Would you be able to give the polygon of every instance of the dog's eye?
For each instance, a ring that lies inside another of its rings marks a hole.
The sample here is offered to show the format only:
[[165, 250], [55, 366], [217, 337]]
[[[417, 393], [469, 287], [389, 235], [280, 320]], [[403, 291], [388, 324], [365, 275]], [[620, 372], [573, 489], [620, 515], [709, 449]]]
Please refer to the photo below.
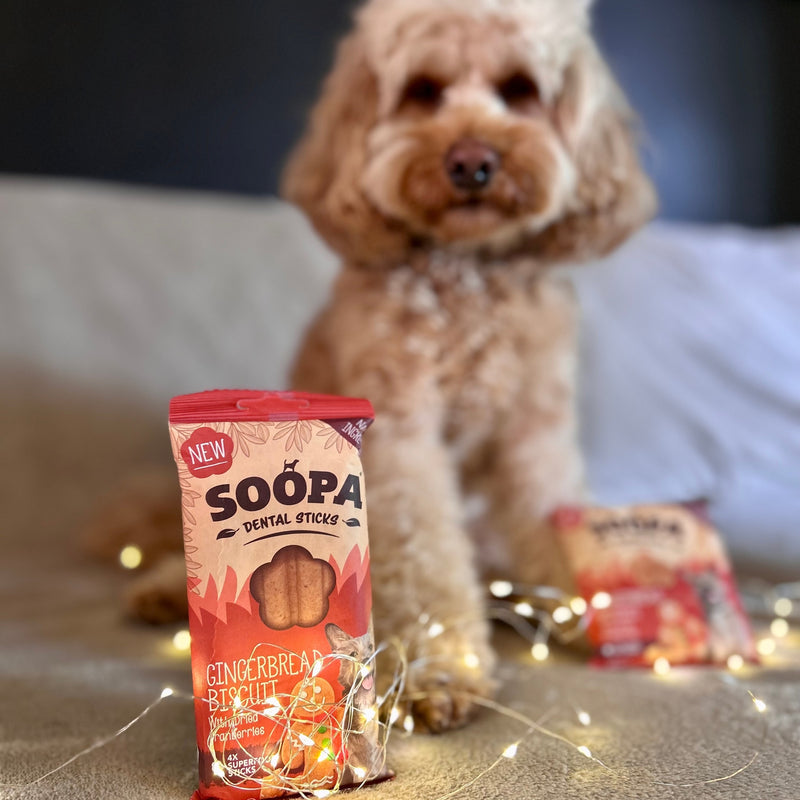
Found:
[[411, 104], [432, 108], [439, 104], [444, 90], [444, 86], [442, 82], [429, 76], [418, 76], [409, 81], [403, 92], [402, 99], [402, 105]]
[[517, 108], [528, 107], [539, 102], [540, 98], [539, 88], [534, 80], [524, 73], [516, 73], [504, 80], [498, 86], [498, 92], [508, 106]]

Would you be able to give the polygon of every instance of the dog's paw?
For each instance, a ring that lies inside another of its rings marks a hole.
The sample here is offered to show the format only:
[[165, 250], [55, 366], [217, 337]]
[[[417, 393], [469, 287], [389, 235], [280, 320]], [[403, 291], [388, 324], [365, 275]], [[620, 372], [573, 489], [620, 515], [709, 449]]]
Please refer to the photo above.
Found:
[[124, 601], [126, 612], [129, 616], [155, 625], [171, 623], [185, 619], [188, 614], [185, 561], [183, 555], [171, 554], [166, 556], [153, 568], [144, 573], [131, 583], [126, 592]]
[[410, 663], [406, 696], [415, 725], [415, 730], [439, 733], [465, 725], [479, 708], [479, 701], [492, 697], [497, 687], [491, 676], [495, 660], [494, 652], [487, 646], [480, 648], [480, 656], [473, 650], [469, 650], [467, 656], [451, 656], [446, 653], [424, 656], [416, 662]]
[[163, 468], [155, 468], [134, 473], [114, 490], [99, 507], [81, 535], [82, 547], [92, 555], [106, 561], [115, 561], [125, 546], [134, 545], [142, 552], [142, 569], [157, 564], [166, 553], [182, 552], [181, 499], [173, 471]]

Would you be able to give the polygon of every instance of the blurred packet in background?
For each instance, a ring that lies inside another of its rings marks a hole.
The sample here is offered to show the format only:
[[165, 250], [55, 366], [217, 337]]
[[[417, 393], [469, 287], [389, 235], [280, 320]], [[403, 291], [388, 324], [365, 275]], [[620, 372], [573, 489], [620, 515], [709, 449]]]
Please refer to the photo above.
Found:
[[550, 517], [577, 591], [586, 600], [590, 615], [587, 633], [595, 664], [614, 667], [651, 666], [660, 658], [672, 664], [725, 664], [730, 656], [738, 655], [747, 661], [758, 661], [752, 631], [744, 611], [721, 537], [705, 516], [703, 502], [681, 505], [643, 505], [603, 508], [563, 507]]

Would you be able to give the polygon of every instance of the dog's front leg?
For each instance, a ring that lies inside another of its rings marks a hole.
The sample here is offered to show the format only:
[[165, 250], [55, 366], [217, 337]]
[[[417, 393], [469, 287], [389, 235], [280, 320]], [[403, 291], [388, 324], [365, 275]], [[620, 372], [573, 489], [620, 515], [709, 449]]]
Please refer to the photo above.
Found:
[[375, 625], [378, 640], [400, 639], [408, 648], [410, 663], [407, 692], [416, 721], [430, 731], [441, 731], [466, 721], [476, 696], [490, 695], [494, 656], [489, 643], [489, 632], [470, 542], [464, 530], [461, 499], [456, 473], [433, 417], [396, 418], [382, 414], [365, 438], [364, 462], [368, 496]]
[[565, 589], [571, 589], [571, 583], [548, 517], [559, 505], [584, 504], [587, 500], [582, 456], [579, 449], [573, 397], [575, 384], [571, 371], [558, 368], [557, 351], [539, 361], [544, 368], [536, 371], [538, 378], [523, 395], [524, 399], [505, 420], [495, 444], [496, 456], [490, 480], [490, 495], [493, 527], [504, 536], [507, 543], [509, 578], [522, 583], [555, 585]]

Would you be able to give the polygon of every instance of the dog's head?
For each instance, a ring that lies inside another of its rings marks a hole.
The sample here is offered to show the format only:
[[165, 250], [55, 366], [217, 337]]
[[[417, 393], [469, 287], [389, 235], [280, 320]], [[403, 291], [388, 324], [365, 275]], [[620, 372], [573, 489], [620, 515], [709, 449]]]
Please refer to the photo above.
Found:
[[608, 252], [648, 218], [654, 209], [654, 192], [639, 165], [630, 109], [590, 36], [588, 16], [589, 0], [371, 0], [359, 13], [355, 29], [342, 44], [307, 133], [290, 160], [284, 179], [285, 196], [302, 207], [331, 246], [349, 259], [362, 264], [388, 263], [405, 258], [414, 246], [450, 246], [507, 251], [523, 248], [546, 262], [583, 259]]

